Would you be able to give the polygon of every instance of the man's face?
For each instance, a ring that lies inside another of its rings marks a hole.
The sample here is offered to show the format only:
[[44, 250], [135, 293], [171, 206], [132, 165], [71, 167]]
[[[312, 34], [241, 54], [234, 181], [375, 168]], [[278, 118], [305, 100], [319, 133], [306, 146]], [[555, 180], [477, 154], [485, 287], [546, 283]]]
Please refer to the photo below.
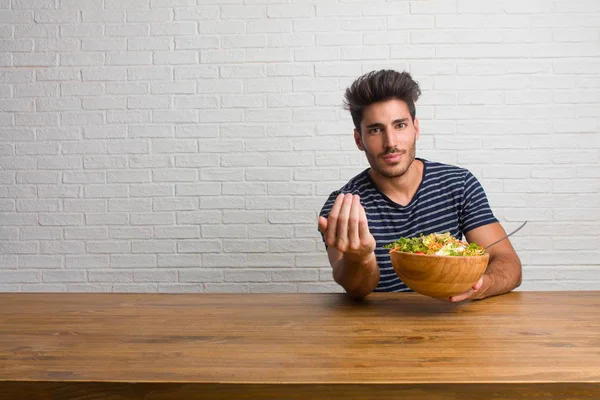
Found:
[[398, 178], [405, 174], [416, 157], [416, 141], [419, 135], [419, 126], [417, 118], [412, 121], [407, 104], [401, 100], [393, 99], [383, 102], [374, 103], [364, 109], [361, 125], [361, 132], [354, 130], [355, 141], [359, 149], [364, 151], [371, 167], [375, 172], [387, 178]]

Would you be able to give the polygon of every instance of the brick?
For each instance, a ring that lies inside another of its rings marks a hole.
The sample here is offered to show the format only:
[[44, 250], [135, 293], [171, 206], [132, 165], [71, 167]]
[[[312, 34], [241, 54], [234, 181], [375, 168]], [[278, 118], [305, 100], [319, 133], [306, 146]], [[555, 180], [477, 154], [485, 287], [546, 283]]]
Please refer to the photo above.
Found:
[[153, 182], [192, 182], [197, 181], [198, 172], [194, 169], [174, 169], [170, 170], [153, 170]]
[[177, 211], [194, 210], [198, 209], [198, 198], [153, 198], [153, 211]]
[[151, 181], [149, 171], [108, 171], [107, 175], [107, 179], [108, 183], [134, 183], [149, 182]]
[[82, 283], [67, 283], [66, 287], [68, 292], [89, 293], [91, 292], [102, 293], [112, 292], [112, 285], [107, 283], [102, 284], [94, 283], [96, 284]]
[[0, 211], [5, 212], [12, 212], [16, 211], [15, 200], [11, 199], [2, 199], [4, 200], [0, 200]]
[[103, 184], [101, 185], [86, 185], [84, 188], [84, 197], [89, 198], [104, 198], [127, 197], [128, 195], [128, 189], [127, 185], [111, 184]]
[[20, 183], [41, 184], [46, 184], [44, 183], [52, 184], [52, 183], [56, 184], [60, 182], [60, 172], [44, 172], [22, 171], [17, 171], [16, 176], [16, 181], [19, 185]]
[[[21, 38], [47, 38], [54, 37], [58, 36], [59, 26], [55, 25], [41, 24], [19, 24], [14, 26], [14, 33], [13, 31], [14, 38], [20, 39]], [[16, 11], [15, 14], [18, 18], [20, 11]]]
[[293, 236], [293, 228], [289, 227], [277, 225], [257, 225], [253, 226], [248, 226], [248, 238], [252, 239], [257, 238], [289, 238]]
[[213, 269], [203, 268], [201, 269], [188, 269], [179, 271], [179, 281], [182, 282], [223, 282], [223, 271], [218, 269]]
[[294, 256], [290, 254], [255, 254], [249, 253], [247, 256], [247, 267], [280, 267], [292, 267], [294, 262]]
[[22, 169], [20, 170], [35, 169], [36, 167], [36, 159], [33, 157], [24, 157], [22, 156], [18, 157], [14, 157], [0, 157], [0, 168], [7, 170], [17, 170]]
[[58, 83], [18, 83], [13, 85], [13, 97], [53, 97], [58, 96], [59, 90], [60, 87]]
[[317, 281], [319, 278], [319, 271], [316, 269], [288, 269], [275, 271], [270, 272], [271, 276], [271, 280], [274, 282], [306, 282]]
[[221, 197], [212, 196], [210, 197], [202, 197], [200, 200], [200, 209], [236, 209], [244, 207], [244, 197], [239, 197], [223, 196]]
[[21, 292], [26, 292], [51, 293], [66, 292], [66, 284], [21, 284]]
[[20, 114], [16, 114], [15, 119], [15, 126], [47, 126], [58, 125], [58, 115], [55, 113], [22, 113]]
[[194, 51], [188, 51], [178, 50], [177, 52], [165, 51], [153, 51], [153, 63], [158, 65], [163, 64], [169, 65], [188, 64], [197, 64], [199, 61], [199, 56], [198, 52]]
[[168, 212], [154, 212], [150, 213], [131, 213], [131, 225], [172, 225], [175, 221], [175, 217], [174, 213]]
[[101, 183], [106, 182], [106, 176], [104, 171], [64, 171], [63, 174], [63, 183]]
[[273, 211], [268, 213], [268, 221], [273, 224], [305, 223], [316, 223], [317, 219], [316, 212], [298, 211]]
[[152, 267], [157, 266], [156, 255], [135, 254], [116, 255], [110, 254], [110, 266], [116, 268], [148, 268]]
[[179, 240], [177, 243], [177, 251], [180, 253], [204, 253], [209, 252], [209, 253], [221, 251], [221, 245], [220, 241], [216, 240]]
[[129, 223], [129, 215], [125, 213], [85, 213], [85, 221], [86, 225], [125, 225]]
[[152, 211], [152, 199], [140, 198], [126, 198], [122, 199], [108, 199], [108, 211], [113, 212], [121, 212], [132, 211], [137, 212]]
[[224, 272], [224, 277], [225, 281], [230, 282], [270, 282], [270, 272], [266, 270], [254, 270], [250, 269], [240, 270], [227, 270], [227, 268]]
[[19, 239], [19, 232], [16, 227], [0, 227], [0, 240], [15, 240], [15, 241]]
[[86, 282], [86, 271], [80, 270], [51, 270], [47, 271], [42, 271], [42, 278], [43, 282], [55, 283], [78, 282]]
[[171, 14], [169, 9], [163, 9], [159, 9], [145, 10], [142, 9], [127, 13], [126, 20], [129, 22], [158, 22], [169, 21], [171, 18]]
[[[320, 254], [304, 254], [296, 255], [296, 267], [324, 267], [329, 265], [328, 259], [326, 253], [322, 253]], [[322, 278], [332, 279], [331, 276], [332, 272], [331, 268], [326, 268], [326, 273], [320, 273], [320, 280], [325, 280]], [[315, 227], [315, 234], [316, 232], [316, 225]]]
[[175, 192], [177, 196], [217, 196], [221, 194], [221, 183], [210, 183], [186, 184], [177, 184], [176, 187]]
[[91, 241], [86, 243], [86, 249], [87, 253], [92, 254], [104, 254], [125, 253], [129, 253], [131, 248], [129, 241]]
[[132, 253], [175, 253], [175, 241], [171, 240], [135, 240], [131, 242]]
[[[218, 19], [219, 13], [219, 6], [204, 6], [200, 7], [197, 6], [193, 7], [175, 8], [174, 11], [174, 20], [190, 20], [195, 21], [200, 20], [214, 20]], [[203, 21], [199, 23], [201, 24], [205, 22]]]
[[125, 228], [116, 228], [110, 227], [110, 239], [150, 239], [153, 237], [152, 228], [137, 227]]
[[145, 282], [149, 283], [162, 282], [177, 282], [178, 278], [178, 274], [177, 271], [152, 269], [153, 270], [134, 270], [134, 282]]
[[179, 226], [177, 227], [155, 227], [154, 232], [154, 237], [159, 239], [170, 238], [175, 239], [200, 238], [199, 227], [195, 226]]
[[51, 199], [40, 200], [36, 199], [17, 199], [16, 210], [19, 212], [45, 212], [60, 211], [60, 201]]
[[[266, 106], [266, 101], [264, 95], [259, 94], [257, 95], [225, 95], [221, 96], [221, 103], [223, 108], [260, 108]], [[233, 116], [233, 118], [238, 121], [242, 119], [242, 113], [236, 113], [224, 112], [218, 120], [231, 121]], [[211, 121], [218, 122], [217, 118], [210, 118], [206, 121]], [[205, 119], [204, 115], [201, 115], [201, 120]], [[207, 110], [206, 112], [210, 115], [211, 111]]]
[[41, 276], [40, 272], [32, 271], [10, 271], [0, 270], [0, 280], [3, 284], [20, 283], [36, 283], [40, 281]]
[[130, 168], [137, 168], [135, 169], [144, 168], [142, 169], [151, 168], [168, 168], [172, 166], [170, 157], [167, 155], [130, 155], [129, 158], [129, 164]]
[[235, 225], [206, 225], [202, 227], [202, 234], [201, 232], [203, 238], [248, 238], [247, 229], [245, 226]]
[[200, 56], [201, 62], [209, 64], [218, 64], [225, 63], [244, 62], [245, 54], [244, 50], [238, 49], [230, 49], [222, 50], [200, 50]]
[[[196, 124], [192, 125], [177, 125], [175, 128], [175, 137], [185, 137], [208, 138], [213, 138], [218, 136], [218, 126], [213, 124]], [[203, 146], [199, 148], [204, 151], [205, 151]]]
[[246, 240], [241, 239], [237, 240], [223, 240], [223, 252], [246, 252], [250, 253], [263, 252], [268, 252], [268, 241], [264, 240]]
[[174, 195], [174, 185], [170, 184], [131, 184], [130, 187], [130, 196], [133, 197], [163, 197], [161, 196], [169, 197]]
[[102, 239], [107, 239], [108, 235], [107, 228], [103, 227], [99, 228], [94, 228], [86, 227], [84, 228], [65, 228], [65, 239], [95, 240]]
[[97, 271], [91, 270], [93, 271], [88, 271], [88, 278], [89, 282], [108, 282], [112, 283], [133, 282], [133, 271]]
[[160, 123], [183, 123], [198, 122], [198, 110], [153, 110], [153, 121]]
[[171, 268], [176, 267], [176, 268], [197, 267], [201, 266], [201, 254], [181, 254], [173, 255], [165, 254], [167, 255], [158, 254], [158, 266], [162, 268], [165, 267]]

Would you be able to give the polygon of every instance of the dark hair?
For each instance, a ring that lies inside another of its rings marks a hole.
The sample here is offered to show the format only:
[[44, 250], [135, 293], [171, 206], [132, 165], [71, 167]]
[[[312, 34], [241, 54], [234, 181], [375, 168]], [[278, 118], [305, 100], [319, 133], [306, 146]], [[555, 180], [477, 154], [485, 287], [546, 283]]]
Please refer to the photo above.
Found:
[[344, 108], [350, 111], [355, 126], [360, 132], [360, 126], [362, 119], [363, 110], [372, 103], [394, 99], [403, 100], [407, 105], [413, 122], [416, 116], [415, 103], [420, 95], [421, 91], [417, 82], [412, 79], [411, 75], [407, 72], [399, 72], [392, 70], [380, 70], [378, 71], [372, 71], [360, 77], [354, 81], [350, 87], [346, 89], [345, 95]]

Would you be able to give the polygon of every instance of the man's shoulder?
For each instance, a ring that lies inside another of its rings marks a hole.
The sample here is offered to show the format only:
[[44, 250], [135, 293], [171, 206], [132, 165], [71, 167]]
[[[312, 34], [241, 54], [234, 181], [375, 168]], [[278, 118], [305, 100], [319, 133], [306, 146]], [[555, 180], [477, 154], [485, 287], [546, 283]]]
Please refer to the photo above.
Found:
[[470, 170], [464, 167], [446, 163], [424, 159], [419, 159], [424, 163], [427, 177], [432, 180], [460, 179], [463, 180], [472, 174]]
[[332, 192], [330, 196], [336, 196], [340, 193], [344, 193], [359, 194], [363, 193], [365, 190], [369, 190], [372, 186], [372, 182], [368, 174], [368, 168], [360, 172], [350, 179], [340, 188]]

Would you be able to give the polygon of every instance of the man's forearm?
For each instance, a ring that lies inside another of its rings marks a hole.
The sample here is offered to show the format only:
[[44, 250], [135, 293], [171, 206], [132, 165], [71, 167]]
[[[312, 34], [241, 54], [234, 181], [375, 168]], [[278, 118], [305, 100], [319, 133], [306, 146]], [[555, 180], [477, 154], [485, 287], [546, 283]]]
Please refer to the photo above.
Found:
[[371, 253], [367, 258], [358, 260], [344, 256], [336, 262], [333, 268], [333, 276], [335, 281], [343, 287], [350, 296], [357, 298], [363, 298], [374, 290], [378, 285], [380, 277], [380, 273], [376, 261], [375, 253]]
[[516, 256], [510, 256], [498, 255], [491, 260], [484, 276], [484, 283], [482, 289], [478, 298], [485, 298], [506, 293], [520, 286], [522, 277], [520, 259]]

